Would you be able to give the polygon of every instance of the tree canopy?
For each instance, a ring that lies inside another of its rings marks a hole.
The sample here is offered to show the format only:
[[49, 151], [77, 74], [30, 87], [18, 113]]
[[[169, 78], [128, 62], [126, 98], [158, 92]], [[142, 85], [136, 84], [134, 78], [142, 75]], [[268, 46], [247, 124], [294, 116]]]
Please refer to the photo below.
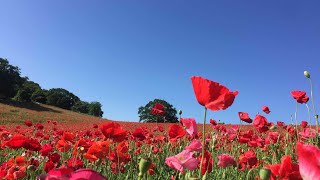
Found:
[[[153, 99], [155, 100], [151, 101], [144, 106], [139, 107], [138, 112], [140, 120], [138, 121], [143, 122], [167, 122], [174, 123], [178, 122], [178, 119], [176, 115], [177, 114], [177, 110], [170, 104], [167, 101], [159, 99]], [[152, 108], [157, 104], [162, 104], [164, 107], [164, 113], [163, 115], [157, 114], [152, 114]]]
[[19, 67], [11, 65], [9, 63], [7, 59], [0, 58], [0, 98], [11, 98], [15, 96], [19, 89], [22, 85], [24, 81], [24, 80], [20, 75], [20, 71]]
[[34, 102], [46, 104], [74, 111], [99, 117], [102, 117], [103, 113], [101, 109], [102, 106], [100, 102], [94, 101], [90, 103], [88, 102], [82, 101], [79, 97], [65, 89], [61, 88], [53, 88], [48, 90], [42, 89], [38, 83], [32, 81], [27, 77], [20, 77], [20, 68], [16, 66], [11, 65], [7, 59], [0, 58], [0, 99], [11, 99], [16, 101], [25, 102]]

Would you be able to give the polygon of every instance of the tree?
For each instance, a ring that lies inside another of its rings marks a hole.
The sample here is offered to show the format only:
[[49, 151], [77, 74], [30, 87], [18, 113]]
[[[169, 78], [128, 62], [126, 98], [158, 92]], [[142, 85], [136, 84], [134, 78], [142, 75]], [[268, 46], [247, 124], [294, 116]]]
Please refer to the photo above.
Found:
[[91, 102], [88, 107], [89, 111], [88, 114], [91, 115], [99, 117], [102, 117], [103, 113], [102, 108], [101, 110], [102, 106], [101, 103], [94, 101], [96, 102]]
[[24, 78], [25, 81], [24, 82], [22, 86], [18, 91], [14, 99], [21, 102], [31, 102], [32, 100], [32, 96], [35, 91], [41, 90], [41, 88], [39, 84], [32, 81], [29, 81], [28, 78]]
[[31, 99], [32, 101], [40, 103], [45, 104], [47, 100], [47, 95], [48, 91], [43, 89], [39, 89], [35, 91], [34, 91], [31, 97]]
[[22, 85], [24, 81], [24, 80], [20, 75], [20, 71], [19, 67], [11, 65], [9, 63], [7, 59], [0, 58], [0, 98], [10, 98], [14, 97], [17, 93], [19, 89]]
[[80, 102], [76, 102], [74, 106], [72, 106], [71, 110], [77, 112], [87, 114], [89, 113], [89, 103], [84, 101], [78, 101]]
[[50, 105], [51, 105], [65, 109], [66, 109], [70, 110], [73, 105], [77, 103], [76, 102], [80, 101], [80, 98], [76, 96], [72, 93], [62, 88], [53, 88], [49, 90], [47, 94], [47, 104]]
[[[178, 122], [178, 119], [176, 115], [177, 114], [177, 110], [170, 104], [164, 100], [158, 99], [154, 99], [154, 100], [149, 102], [149, 103], [144, 106], [139, 107], [138, 111], [139, 117], [140, 118], [139, 122], [167, 122], [174, 123]], [[165, 112], [163, 116], [158, 114], [154, 115], [151, 113], [154, 106], [154, 105], [158, 103], [161, 104], [166, 108], [164, 108]]]

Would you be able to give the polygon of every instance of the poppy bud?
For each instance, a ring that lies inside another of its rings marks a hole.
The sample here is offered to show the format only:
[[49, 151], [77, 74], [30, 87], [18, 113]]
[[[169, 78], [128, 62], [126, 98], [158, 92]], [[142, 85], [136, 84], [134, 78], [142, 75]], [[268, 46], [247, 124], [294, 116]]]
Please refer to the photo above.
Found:
[[275, 130], [276, 129], [276, 125], [275, 127], [274, 125], [269, 128], [271, 130]]
[[263, 168], [261, 170], [260, 168], [259, 174], [261, 179], [264, 180], [269, 180], [271, 175], [271, 171], [269, 169]]
[[142, 174], [142, 175], [146, 173], [149, 169], [151, 165], [151, 161], [148, 159], [141, 158], [139, 165], [139, 172], [140, 170], [139, 175]]
[[304, 71], [304, 75], [308, 78], [310, 78], [310, 75], [308, 71]]
[[179, 110], [178, 113], [180, 116], [182, 114], [182, 110]]
[[26, 168], [31, 171], [35, 171], [37, 168], [37, 167], [33, 165], [30, 165]]

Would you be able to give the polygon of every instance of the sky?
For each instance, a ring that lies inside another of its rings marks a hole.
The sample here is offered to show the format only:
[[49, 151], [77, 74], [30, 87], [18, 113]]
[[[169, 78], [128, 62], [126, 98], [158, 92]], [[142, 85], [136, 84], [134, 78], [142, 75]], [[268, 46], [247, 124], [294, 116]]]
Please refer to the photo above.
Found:
[[[203, 107], [196, 101], [190, 78], [196, 75], [221, 83], [233, 91], [237, 90], [239, 93], [232, 106], [223, 111], [215, 112], [209, 111], [207, 115], [207, 123], [210, 118], [228, 123], [239, 123], [238, 111], [248, 112], [252, 119], [258, 113], [265, 115], [270, 122], [282, 121], [289, 123], [296, 110], [296, 103], [289, 91], [296, 90], [306, 91], [310, 95], [309, 80], [302, 74], [305, 70], [309, 71], [313, 80], [315, 105], [320, 110], [320, 1], [278, 1], [274, 0], [264, 1], [249, 0], [235, 1], [178, 1], [164, 0], [159, 1], [141, 0], [111, 0], [107, 1], [97, 0], [43, 1], [39, 0], [21, 1], [10, 0], [0, 2], [0, 57], [8, 59], [10, 63], [21, 68], [22, 75], [40, 84], [42, 88], [65, 88], [85, 101], [99, 101], [103, 104], [104, 118], [123, 121], [139, 121], [138, 108], [157, 98], [166, 100], [176, 108], [183, 111], [182, 117], [193, 117], [199, 122], [203, 122]], [[306, 105], [299, 105], [297, 116], [299, 121], [308, 119]], [[262, 105], [268, 106], [272, 112], [267, 115], [262, 113]]]

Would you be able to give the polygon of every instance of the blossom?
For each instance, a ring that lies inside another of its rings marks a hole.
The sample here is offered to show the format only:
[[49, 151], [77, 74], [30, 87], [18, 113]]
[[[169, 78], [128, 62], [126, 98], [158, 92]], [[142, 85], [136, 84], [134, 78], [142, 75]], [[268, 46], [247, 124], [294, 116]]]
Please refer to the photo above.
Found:
[[184, 136], [185, 135], [185, 131], [181, 126], [177, 124], [174, 124], [170, 126], [168, 130], [168, 134], [170, 138], [170, 140], [175, 140]]
[[238, 112], [238, 113], [240, 120], [241, 120], [248, 123], [252, 123], [253, 120], [250, 118], [247, 112]]
[[247, 168], [252, 168], [256, 166], [258, 162], [258, 160], [255, 153], [252, 151], [247, 151], [245, 152], [239, 156], [238, 160], [239, 164], [239, 169], [244, 170]]
[[225, 110], [226, 109], [233, 104], [233, 102], [235, 98], [238, 93], [238, 91], [231, 92], [229, 89], [222, 85], [216, 82], [211, 81], [207, 79], [203, 78], [199, 76], [194, 76], [192, 77], [191, 78], [193, 87], [197, 100], [200, 104], [213, 111]]
[[113, 122], [106, 122], [100, 126], [100, 129], [103, 134], [106, 138], [110, 138], [117, 142], [121, 142], [122, 141], [126, 138], [127, 134], [127, 131], [123, 129], [119, 123]]
[[201, 152], [202, 148], [202, 145], [200, 141], [196, 139], [194, 139], [190, 144], [190, 145], [185, 148], [186, 150], [193, 151]]
[[291, 94], [293, 98], [298, 102], [296, 103], [302, 103], [300, 104], [307, 103], [309, 99], [309, 98], [306, 94], [306, 92], [297, 90], [295, 91], [291, 91]]
[[194, 118], [181, 118], [180, 120], [183, 125], [186, 129], [186, 130], [189, 134], [189, 135], [193, 136], [197, 134], [197, 126], [196, 122]]
[[159, 115], [163, 116], [165, 114], [164, 107], [165, 109], [164, 105], [160, 104], [161, 103], [156, 103], [152, 109], [151, 108], [151, 113], [154, 115]]
[[[213, 165], [213, 159], [209, 151], [205, 151], [204, 156], [204, 158], [202, 162], [202, 166], [201, 173], [203, 175], [207, 173], [205, 172], [210, 173], [212, 171]], [[199, 156], [198, 159], [200, 161], [202, 157], [203, 156]]]
[[185, 150], [180, 153], [174, 156], [168, 157], [166, 158], [165, 162], [168, 166], [177, 170], [181, 172], [184, 172], [184, 169], [193, 170], [197, 168], [199, 163], [199, 160], [193, 157], [193, 153], [187, 150]]
[[253, 122], [253, 126], [260, 132], [264, 132], [268, 131], [269, 127], [268, 129], [269, 124], [267, 120], [264, 116], [260, 115], [256, 115], [256, 116]]
[[230, 166], [232, 166], [236, 164], [236, 162], [232, 156], [227, 154], [220, 154], [222, 155], [218, 155], [218, 157], [219, 161], [218, 161], [217, 165], [224, 168]]
[[295, 163], [293, 163], [291, 157], [287, 155], [287, 156], [282, 157], [281, 162], [280, 164], [268, 165], [267, 166], [271, 171], [272, 175], [271, 173], [272, 178], [270, 179], [283, 179], [302, 180], [301, 176], [299, 172], [299, 165]]
[[301, 121], [301, 126], [304, 128], [306, 128], [308, 124], [309, 123], [305, 121]]
[[310, 180], [319, 179], [320, 175], [320, 171], [319, 167], [320, 161], [320, 150], [316, 146], [299, 143], [297, 143], [297, 150], [299, 165], [299, 171], [304, 180]]
[[270, 111], [268, 106], [262, 106], [262, 110], [267, 114], [268, 114], [272, 111]]

